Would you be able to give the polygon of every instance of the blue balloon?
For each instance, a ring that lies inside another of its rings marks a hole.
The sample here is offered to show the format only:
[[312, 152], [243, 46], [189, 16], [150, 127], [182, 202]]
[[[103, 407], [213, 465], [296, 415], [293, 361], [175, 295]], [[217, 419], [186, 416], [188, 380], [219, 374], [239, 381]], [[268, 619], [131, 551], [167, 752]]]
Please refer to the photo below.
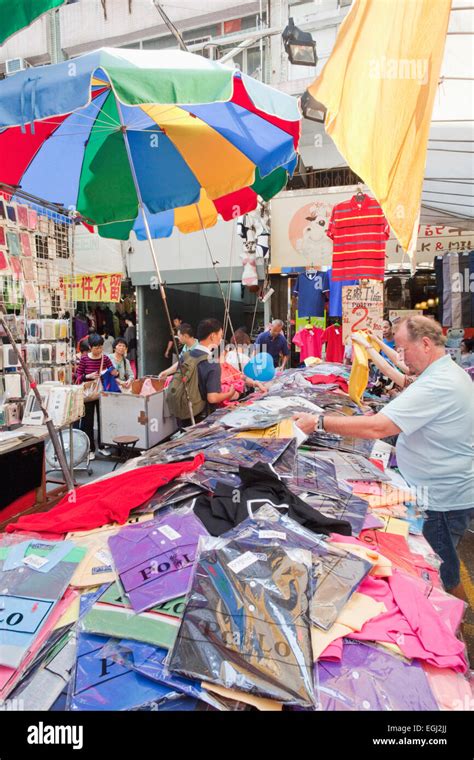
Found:
[[244, 374], [251, 379], [262, 382], [266, 382], [272, 380], [275, 375], [275, 368], [273, 358], [271, 355], [266, 352], [261, 352], [252, 357], [243, 370]]

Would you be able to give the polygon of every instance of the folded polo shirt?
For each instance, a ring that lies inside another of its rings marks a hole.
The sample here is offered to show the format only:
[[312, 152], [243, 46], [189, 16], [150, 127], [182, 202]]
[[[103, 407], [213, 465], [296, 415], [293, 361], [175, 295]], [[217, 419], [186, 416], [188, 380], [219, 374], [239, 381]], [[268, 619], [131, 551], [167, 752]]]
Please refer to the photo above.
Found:
[[266, 546], [256, 553], [254, 544], [241, 539], [227, 541], [206, 539], [197, 563], [192, 586], [176, 641], [168, 661], [169, 669], [189, 677], [207, 681], [285, 703], [311, 707], [314, 702], [312, 675], [312, 659], [309, 629], [309, 607], [308, 590], [311, 574], [311, 553], [305, 550], [286, 550], [278, 546]]
[[125, 594], [118, 583], [113, 583], [107, 589], [102, 591], [90, 609], [81, 617], [80, 628], [88, 633], [140, 641], [168, 649], [174, 642], [185, 606], [183, 597], [179, 597], [155, 606], [144, 612], [137, 614], [131, 607]]
[[416, 662], [409, 663], [373, 647], [350, 641], [345, 641], [342, 662], [316, 662], [315, 667], [315, 687], [318, 699], [318, 708], [327, 711], [435, 711], [439, 709], [426, 676], [420, 664]]
[[160, 603], [173, 599], [186, 593], [189, 587], [199, 537], [208, 535], [204, 526], [191, 511], [185, 512], [175, 511], [159, 519], [124, 528], [117, 535], [110, 537], [108, 542], [117, 574], [132, 607], [136, 612], [140, 612]]

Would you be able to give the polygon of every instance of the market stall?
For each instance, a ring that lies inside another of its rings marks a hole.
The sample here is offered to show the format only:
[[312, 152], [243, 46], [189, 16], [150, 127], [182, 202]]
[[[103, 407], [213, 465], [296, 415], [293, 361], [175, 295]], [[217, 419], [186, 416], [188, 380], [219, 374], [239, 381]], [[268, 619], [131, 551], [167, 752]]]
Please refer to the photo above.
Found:
[[[27, 709], [79, 710], [136, 709], [146, 704], [157, 710], [467, 710], [471, 696], [465, 647], [459, 632], [465, 604], [443, 591], [438, 573], [440, 562], [422, 536], [417, 496], [397, 471], [394, 449], [382, 441], [366, 441], [317, 432], [302, 440], [292, 422], [293, 413], [318, 410], [352, 416], [361, 413], [333, 378], [349, 381], [349, 370], [340, 364], [321, 363], [317, 368], [289, 370], [274, 380], [267, 394], [216, 412], [177, 440], [161, 443], [106, 478], [77, 489], [74, 505], [65, 499], [47, 513], [25, 516], [10, 524], [0, 540], [3, 558], [0, 573], [15, 594], [21, 594], [20, 572], [26, 560], [28, 577], [44, 565], [38, 606], [46, 596], [56, 601], [28, 642], [10, 625], [8, 647], [2, 648], [0, 696], [24, 700]], [[115, 671], [114, 682], [94, 676], [98, 650]], [[363, 402], [378, 412], [385, 403], [367, 391]], [[11, 613], [23, 614], [8, 596]], [[51, 656], [59, 663], [51, 678]], [[217, 571], [222, 581], [212, 582]]]

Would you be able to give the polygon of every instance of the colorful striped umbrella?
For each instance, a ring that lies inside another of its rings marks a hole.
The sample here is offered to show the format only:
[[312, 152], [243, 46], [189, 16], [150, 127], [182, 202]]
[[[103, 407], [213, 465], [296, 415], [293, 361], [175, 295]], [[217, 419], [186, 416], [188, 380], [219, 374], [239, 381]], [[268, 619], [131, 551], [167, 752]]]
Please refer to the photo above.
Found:
[[0, 181], [17, 186], [28, 193], [75, 209], [96, 227], [102, 236], [126, 240], [133, 228], [139, 238], [169, 236], [175, 227], [186, 233], [215, 223], [219, 215], [227, 221], [256, 207], [258, 194], [267, 200], [283, 187], [296, 165], [301, 116], [295, 99], [235, 70], [193, 54], [179, 51], [146, 51], [119, 49], [103, 49], [63, 63], [28, 69], [0, 82]]

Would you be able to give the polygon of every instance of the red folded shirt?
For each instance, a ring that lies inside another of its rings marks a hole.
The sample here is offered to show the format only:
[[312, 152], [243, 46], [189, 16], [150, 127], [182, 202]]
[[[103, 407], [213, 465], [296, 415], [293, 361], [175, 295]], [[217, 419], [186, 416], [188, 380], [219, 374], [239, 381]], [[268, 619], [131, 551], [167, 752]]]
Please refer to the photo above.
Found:
[[347, 393], [348, 391], [348, 384], [346, 380], [342, 377], [338, 375], [328, 374], [330, 375], [316, 374], [305, 378], [313, 384], [338, 384], [343, 391]]
[[128, 519], [130, 511], [151, 498], [158, 488], [166, 484], [183, 473], [195, 470], [204, 462], [204, 455], [198, 454], [192, 461], [144, 466], [95, 483], [87, 484], [68, 494], [54, 507], [48, 512], [22, 516], [17, 522], [8, 524], [6, 531], [38, 531], [55, 534], [94, 529], [113, 522], [123, 523]]

